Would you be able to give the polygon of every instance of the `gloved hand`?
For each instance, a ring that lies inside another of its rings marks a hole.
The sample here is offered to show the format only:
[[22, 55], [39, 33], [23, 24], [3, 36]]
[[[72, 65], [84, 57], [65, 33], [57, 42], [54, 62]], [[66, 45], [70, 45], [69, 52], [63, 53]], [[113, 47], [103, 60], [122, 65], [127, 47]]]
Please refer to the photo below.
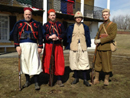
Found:
[[102, 43], [101, 42], [101, 40], [99, 39], [97, 39], [93, 42], [96, 44]]

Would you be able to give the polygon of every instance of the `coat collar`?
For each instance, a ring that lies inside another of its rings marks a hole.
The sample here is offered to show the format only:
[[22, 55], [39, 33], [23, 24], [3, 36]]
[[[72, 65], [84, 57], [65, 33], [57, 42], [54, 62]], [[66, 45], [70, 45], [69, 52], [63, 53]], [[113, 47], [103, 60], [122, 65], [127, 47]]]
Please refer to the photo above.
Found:
[[[72, 27], [74, 27], [75, 22], [74, 24], [70, 25]], [[82, 21], [81, 23], [84, 25], [84, 23]]]
[[54, 22], [50, 21], [48, 22], [52, 25], [54, 25], [58, 22], [56, 21]]
[[111, 21], [110, 20], [109, 18], [108, 20], [103, 22], [103, 24], [107, 24]]

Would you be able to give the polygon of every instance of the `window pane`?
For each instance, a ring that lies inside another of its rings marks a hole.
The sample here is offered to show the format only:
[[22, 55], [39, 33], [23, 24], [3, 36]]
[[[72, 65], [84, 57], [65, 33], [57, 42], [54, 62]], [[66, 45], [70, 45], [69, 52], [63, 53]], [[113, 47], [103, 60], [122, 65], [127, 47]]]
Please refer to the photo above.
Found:
[[8, 16], [4, 16], [0, 15], [0, 40], [8, 40], [8, 28], [9, 30], [8, 25]]
[[0, 41], [1, 39], [1, 28], [0, 30]]

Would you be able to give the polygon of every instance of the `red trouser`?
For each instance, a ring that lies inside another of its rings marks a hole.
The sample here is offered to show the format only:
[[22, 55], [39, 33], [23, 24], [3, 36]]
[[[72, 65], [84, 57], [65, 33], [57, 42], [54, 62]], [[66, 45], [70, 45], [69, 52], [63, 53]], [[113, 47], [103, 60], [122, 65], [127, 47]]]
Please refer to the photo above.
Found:
[[[63, 75], [64, 73], [65, 68], [64, 61], [63, 49], [61, 45], [62, 44], [55, 44], [54, 47], [54, 53], [55, 67], [54, 74], [57, 75]], [[43, 65], [43, 70], [44, 72], [49, 74], [50, 63], [52, 48], [53, 44], [50, 44], [46, 43], [45, 46], [44, 50], [42, 63]]]

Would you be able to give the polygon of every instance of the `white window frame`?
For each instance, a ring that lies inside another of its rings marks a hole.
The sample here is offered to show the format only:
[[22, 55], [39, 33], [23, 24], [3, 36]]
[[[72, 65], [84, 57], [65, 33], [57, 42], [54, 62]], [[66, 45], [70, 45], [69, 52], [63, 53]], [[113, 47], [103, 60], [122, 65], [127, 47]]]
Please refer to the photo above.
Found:
[[8, 18], [8, 22], [7, 35], [7, 40], [0, 40], [0, 42], [12, 42], [10, 41], [9, 40], [9, 35], [10, 31], [9, 33], [10, 28], [9, 23], [10, 25], [9, 15], [5, 14], [0, 14], [0, 16], [7, 16]]

